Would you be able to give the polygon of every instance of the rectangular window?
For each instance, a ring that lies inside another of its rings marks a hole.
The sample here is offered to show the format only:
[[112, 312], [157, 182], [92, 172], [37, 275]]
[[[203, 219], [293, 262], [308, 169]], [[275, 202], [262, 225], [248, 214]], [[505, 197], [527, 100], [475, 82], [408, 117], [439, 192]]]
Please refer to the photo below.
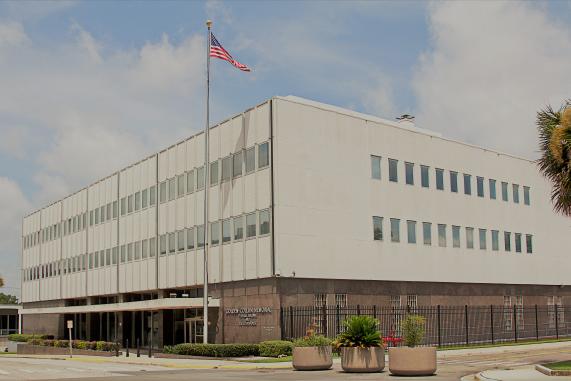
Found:
[[429, 167], [424, 165], [421, 165], [421, 186], [425, 188], [429, 188]]
[[458, 173], [453, 171], [450, 171], [450, 188], [451, 192], [457, 193], [458, 191]]
[[141, 195], [141, 208], [143, 209], [147, 208], [148, 204], [148, 189], [143, 189]]
[[135, 196], [135, 211], [137, 211], [141, 209], [141, 194], [140, 192], [136, 192], [134, 196]]
[[477, 196], [480, 197], [484, 197], [484, 178], [478, 176], [477, 179]]
[[400, 242], [400, 219], [392, 218], [390, 219], [391, 233], [391, 242]]
[[526, 234], [526, 252], [531, 254], [532, 252], [533, 254], [532, 239], [532, 235], [528, 234]]
[[[106, 210], [105, 206], [101, 206], [100, 209], [100, 213], [101, 223], [105, 222], [106, 218]], [[76, 222], [76, 218], [72, 216], [73, 232], [76, 232], [77, 230]]]
[[506, 182], [502, 182], [501, 184], [502, 196], [502, 200], [507, 202], [508, 200], [508, 183]]
[[168, 188], [169, 195], [168, 200], [171, 201], [175, 199], [176, 197], [176, 178], [172, 177], [174, 178], [169, 179], [168, 182]]
[[93, 257], [93, 253], [89, 253], [89, 259], [88, 257], [89, 262], [88, 265], [89, 269], [93, 269], [93, 263], [94, 265]]
[[177, 236], [178, 250], [179, 252], [185, 250], [185, 238], [186, 232], [185, 230], [181, 230], [177, 232]]
[[129, 262], [133, 260], [133, 243], [129, 243], [127, 246], [127, 261], [129, 261]]
[[528, 186], [524, 186], [523, 188], [524, 196], [524, 204], [526, 205], [530, 205], [530, 188]]
[[232, 168], [233, 166], [232, 173], [233, 177], [237, 177], [242, 175], [243, 157], [243, 153], [244, 152], [240, 151], [233, 155], [232, 162]]
[[142, 241], [141, 248], [141, 253], [142, 259], [147, 259], [149, 253], [148, 240], [146, 239]]
[[167, 198], [167, 183], [168, 182], [164, 181], [159, 185], [159, 197], [160, 203], [162, 203], [166, 202]]
[[218, 161], [217, 161], [210, 163], [210, 185], [214, 185], [218, 183], [219, 178], [218, 169]]
[[370, 156], [371, 162], [371, 178], [374, 179], [381, 179], [381, 157], [372, 155]]
[[452, 227], [453, 243], [453, 247], [455, 248], [459, 248], [460, 246], [460, 226], [457, 226], [453, 225]]
[[204, 236], [205, 234], [204, 229], [204, 225], [202, 225], [196, 227], [197, 233], [197, 247], [200, 248], [204, 247]]
[[382, 241], [383, 239], [383, 231], [382, 224], [383, 218], [378, 216], [373, 216], [373, 239], [376, 240]]
[[407, 240], [409, 244], [416, 244], [416, 221], [408, 220], [407, 221]]
[[133, 212], [134, 203], [134, 199], [133, 195], [129, 195], [127, 198], [127, 212], [129, 213]]
[[126, 198], [124, 197], [122, 198], [121, 198], [120, 202], [121, 216], [124, 216], [126, 213]]
[[[107, 220], [109, 220], [113, 218], [112, 215], [112, 204], [111, 202], [107, 204], [107, 211], [106, 216], [107, 214]], [[81, 215], [79, 218], [81, 219]], [[81, 222], [80, 220], [80, 224], [81, 226]], [[80, 228], [81, 230], [81, 227]]]
[[218, 245], [220, 242], [220, 223], [218, 222], [212, 222], [210, 226], [211, 245]]
[[482, 250], [486, 250], [487, 246], [487, 241], [486, 237], [487, 231], [486, 229], [479, 229], [479, 248]]
[[388, 160], [389, 164], [389, 181], [394, 182], [398, 182], [398, 160], [392, 159], [390, 159]]
[[106, 265], [111, 265], [111, 249], [107, 249], [105, 252], [106, 261]]
[[118, 201], [114, 201], [113, 203], [112, 210], [113, 219], [116, 219], [118, 216]]
[[269, 234], [270, 232], [270, 213], [268, 209], [264, 209], [266, 210], [261, 210], [259, 213], [259, 234], [262, 235]]
[[442, 247], [446, 247], [447, 243], [446, 242], [446, 224], [438, 224], [438, 228], [439, 246]]
[[515, 243], [515, 250], [517, 253], [521, 253], [522, 251], [522, 238], [521, 233], [514, 233]]
[[256, 215], [255, 213], [251, 213], [246, 216], [246, 237], [248, 238], [257, 236], [256, 235]]
[[181, 197], [186, 194], [186, 173], [180, 175], [178, 175], [177, 179], [178, 193], [178, 197]]
[[513, 192], [513, 202], [517, 204], [518, 202], [519, 204], [519, 185], [517, 184], [512, 184]]
[[464, 189], [464, 193], [467, 195], [471, 195], [471, 175], [467, 174], [464, 174], [463, 177]]
[[195, 175], [194, 170], [192, 170], [188, 172], [187, 177], [187, 193], [191, 193], [194, 192], [194, 177]]
[[232, 232], [231, 231], [231, 219], [227, 219], [222, 222], [222, 243], [226, 243], [231, 241]]
[[442, 169], [436, 168], [436, 188], [439, 190], [444, 190], [444, 170]]
[[149, 188], [149, 205], [154, 206], [156, 202], [156, 186], [153, 186]]
[[243, 231], [243, 218], [244, 217], [240, 216], [238, 217], [234, 217], [233, 221], [234, 233], [234, 240], [239, 240], [243, 239], [244, 232]]
[[194, 244], [195, 240], [194, 233], [194, 229], [192, 228], [188, 228], [190, 229], [186, 229], [187, 239], [187, 250], [191, 250], [194, 249]]
[[120, 261], [121, 263], [125, 263], [126, 259], [126, 246], [124, 245], [123, 244], [120, 248]]
[[202, 166], [196, 169], [196, 189], [199, 190], [204, 188], [204, 178], [205, 174], [204, 173], [204, 166]]
[[489, 191], [490, 199], [496, 199], [496, 180], [494, 179], [489, 179]]
[[136, 241], [134, 245], [134, 259], [136, 260], [140, 260], [141, 258], [141, 241]]
[[405, 181], [407, 185], [414, 185], [414, 164], [409, 162], [405, 162]]
[[[95, 269], [99, 268], [99, 252], [95, 252], [94, 255], [94, 267]], [[64, 268], [64, 273], [66, 273], [66, 268]]]
[[263, 168], [269, 165], [269, 143], [266, 142], [258, 146], [258, 168]]
[[156, 256], [157, 247], [156, 246], [156, 238], [154, 237], [149, 240], [149, 255], [151, 258]]
[[233, 157], [229, 156], [222, 159], [222, 181], [227, 181], [231, 179], [232, 174], [232, 170], [231, 161], [232, 158]]
[[[96, 225], [99, 224], [99, 215], [100, 211], [99, 208], [96, 208], [95, 211], [95, 223]], [[69, 227], [69, 223], [68, 226], [68, 235], [71, 232]]]
[[253, 147], [247, 150], [246, 151], [246, 162], [245, 164], [246, 174], [250, 173], [255, 170], [255, 148]]
[[505, 251], [509, 252], [510, 250], [511, 252], [511, 233], [509, 232], [504, 232], [504, 237]]
[[159, 243], [160, 248], [159, 249], [160, 255], [162, 256], [166, 255], [167, 251], [167, 239], [166, 234], [164, 234], [160, 236]]
[[176, 239], [174, 231], [173, 233], [168, 233], [168, 251], [170, 255], [176, 251]]
[[469, 249], [473, 249], [474, 247], [474, 228], [470, 227], [466, 227], [466, 247]]
[[495, 230], [493, 230], [491, 231], [492, 235], [492, 250], [494, 251], [498, 251], [499, 249], [499, 231]]
[[424, 245], [431, 245], [432, 240], [431, 239], [431, 225], [433, 225], [429, 222], [423, 222], [423, 239]]

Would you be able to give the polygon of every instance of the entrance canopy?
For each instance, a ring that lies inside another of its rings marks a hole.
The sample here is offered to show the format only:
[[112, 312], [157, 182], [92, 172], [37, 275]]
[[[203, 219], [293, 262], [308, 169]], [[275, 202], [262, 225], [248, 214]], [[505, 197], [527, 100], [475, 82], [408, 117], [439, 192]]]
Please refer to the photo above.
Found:
[[[39, 308], [24, 308], [18, 311], [21, 315], [36, 314], [62, 314], [85, 313], [110, 312], [135, 311], [194, 308], [203, 308], [203, 298], [163, 298], [143, 301], [116, 303], [78, 306], [55, 307]], [[219, 307], [220, 303], [219, 299], [209, 298], [209, 307]]]

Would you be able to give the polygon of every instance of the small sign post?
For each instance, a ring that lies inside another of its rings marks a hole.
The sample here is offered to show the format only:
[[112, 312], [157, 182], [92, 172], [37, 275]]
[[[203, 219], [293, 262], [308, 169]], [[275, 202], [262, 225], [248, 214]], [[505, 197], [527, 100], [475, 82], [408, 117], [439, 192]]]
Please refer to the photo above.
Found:
[[72, 334], [73, 324], [73, 320], [68, 320], [67, 323], [67, 327], [69, 331], [69, 342], [70, 358], [72, 358], [73, 357], [72, 352]]

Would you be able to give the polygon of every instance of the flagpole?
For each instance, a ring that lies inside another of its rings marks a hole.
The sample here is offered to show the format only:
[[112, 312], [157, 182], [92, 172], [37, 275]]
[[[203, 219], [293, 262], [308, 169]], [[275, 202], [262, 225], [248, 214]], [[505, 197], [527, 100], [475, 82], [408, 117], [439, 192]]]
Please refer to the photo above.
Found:
[[206, 23], [208, 31], [207, 46], [207, 71], [206, 104], [205, 144], [204, 176], [204, 239], [203, 278], [204, 278], [203, 285], [203, 343], [208, 344], [208, 244], [208, 220], [209, 216], [208, 211], [209, 175], [209, 101], [210, 79], [210, 55], [211, 31], [212, 21], [207, 19]]

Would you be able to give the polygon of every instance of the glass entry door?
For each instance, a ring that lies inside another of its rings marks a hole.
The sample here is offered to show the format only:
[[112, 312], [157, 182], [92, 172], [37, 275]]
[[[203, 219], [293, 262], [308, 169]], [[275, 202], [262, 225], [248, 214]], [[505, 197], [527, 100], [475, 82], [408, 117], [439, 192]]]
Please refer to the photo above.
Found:
[[190, 343], [203, 343], [203, 317], [193, 317], [185, 319], [184, 330], [185, 342]]

